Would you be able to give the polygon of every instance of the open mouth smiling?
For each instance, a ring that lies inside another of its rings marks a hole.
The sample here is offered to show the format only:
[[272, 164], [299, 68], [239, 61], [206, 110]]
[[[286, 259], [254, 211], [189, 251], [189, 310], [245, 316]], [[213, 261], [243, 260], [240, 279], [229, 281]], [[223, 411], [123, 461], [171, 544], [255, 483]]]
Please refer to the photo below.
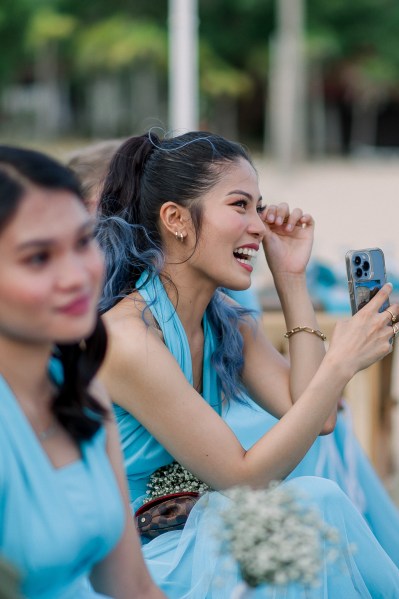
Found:
[[257, 250], [252, 248], [246, 247], [241, 247], [234, 250], [233, 253], [234, 256], [237, 261], [244, 265], [253, 267], [255, 263], [257, 255]]

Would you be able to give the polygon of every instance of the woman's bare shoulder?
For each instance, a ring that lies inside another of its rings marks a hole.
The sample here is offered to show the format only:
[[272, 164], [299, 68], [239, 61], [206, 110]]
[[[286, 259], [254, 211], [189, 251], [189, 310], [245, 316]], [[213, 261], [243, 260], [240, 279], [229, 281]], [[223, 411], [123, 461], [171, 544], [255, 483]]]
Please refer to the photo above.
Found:
[[151, 330], [159, 332], [159, 328], [155, 319], [151, 312], [148, 308], [146, 302], [138, 292], [134, 292], [124, 298], [102, 316], [109, 337], [113, 338], [126, 337], [128, 333], [134, 332], [139, 335], [140, 332]]
[[151, 348], [164, 347], [162, 334], [152, 314], [142, 297], [136, 292], [123, 299], [105, 314], [103, 316], [108, 338], [106, 357], [101, 372], [102, 376], [106, 373], [121, 376], [131, 375], [133, 367], [137, 376], [136, 370], [131, 364], [140, 365]]

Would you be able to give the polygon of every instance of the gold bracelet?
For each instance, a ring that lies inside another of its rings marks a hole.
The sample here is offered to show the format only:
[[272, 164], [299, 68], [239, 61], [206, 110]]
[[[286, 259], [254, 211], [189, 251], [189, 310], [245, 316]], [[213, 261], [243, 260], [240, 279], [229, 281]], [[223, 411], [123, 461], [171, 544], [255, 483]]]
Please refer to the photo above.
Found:
[[291, 330], [286, 332], [283, 336], [288, 339], [293, 335], [299, 332], [303, 331], [309, 333], [314, 334], [319, 337], [324, 341], [328, 340], [327, 339], [326, 335], [319, 330], [311, 328], [311, 327], [304, 326], [302, 327], [296, 327]]

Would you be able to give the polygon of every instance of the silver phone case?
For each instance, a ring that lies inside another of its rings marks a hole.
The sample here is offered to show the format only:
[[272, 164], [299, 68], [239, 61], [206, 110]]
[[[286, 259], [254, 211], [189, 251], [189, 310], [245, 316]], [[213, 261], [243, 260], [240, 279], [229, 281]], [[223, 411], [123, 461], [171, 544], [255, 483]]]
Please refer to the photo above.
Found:
[[[373, 296], [376, 289], [380, 289], [386, 282], [386, 273], [384, 255], [380, 248], [368, 248], [357, 250], [349, 250], [345, 256], [347, 275], [351, 309], [353, 315], [359, 311]], [[389, 307], [389, 300], [380, 308], [380, 312]], [[369, 268], [364, 268], [365, 264], [368, 263]]]

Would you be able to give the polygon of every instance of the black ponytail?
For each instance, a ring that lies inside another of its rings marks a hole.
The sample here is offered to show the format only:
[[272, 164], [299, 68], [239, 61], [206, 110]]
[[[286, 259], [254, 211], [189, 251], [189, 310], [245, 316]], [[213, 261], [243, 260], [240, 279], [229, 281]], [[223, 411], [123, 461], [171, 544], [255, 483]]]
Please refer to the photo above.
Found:
[[158, 137], [152, 136], [150, 141], [148, 134], [137, 137], [129, 138], [118, 150], [111, 161], [108, 174], [105, 180], [99, 209], [103, 216], [121, 216], [131, 223], [139, 223], [141, 219], [140, 209], [141, 191], [141, 182], [145, 166], [154, 149], [154, 144], [160, 144]]

